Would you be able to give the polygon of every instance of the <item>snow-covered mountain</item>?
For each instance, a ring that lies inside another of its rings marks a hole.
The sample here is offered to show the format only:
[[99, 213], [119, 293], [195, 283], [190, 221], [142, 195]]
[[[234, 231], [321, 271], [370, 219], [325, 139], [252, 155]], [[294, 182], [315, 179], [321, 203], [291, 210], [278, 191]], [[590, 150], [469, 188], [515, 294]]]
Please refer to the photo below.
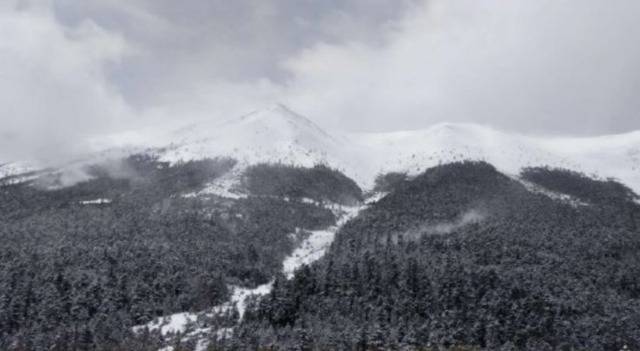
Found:
[[[275, 162], [292, 165], [309, 166], [320, 163], [336, 168], [355, 180], [364, 188], [370, 188], [377, 174], [395, 171], [414, 174], [439, 164], [463, 159], [482, 160], [489, 162], [505, 173], [517, 174], [522, 167], [545, 166], [566, 168], [601, 177], [614, 177], [640, 193], [640, 131], [624, 134], [594, 137], [552, 137], [530, 136], [506, 132], [475, 124], [443, 123], [421, 130], [374, 133], [350, 133], [324, 130], [308, 119], [279, 104], [221, 123], [206, 123], [193, 125], [164, 135], [160, 138], [139, 137], [137, 145], [131, 138], [110, 138], [110, 143], [100, 142], [101, 148], [122, 149], [126, 139], [128, 149], [138, 151], [152, 149], [162, 160], [174, 162], [212, 157], [231, 157], [238, 160], [240, 167], [261, 162]], [[16, 167], [10, 164], [0, 167], [0, 177], [16, 173]]]
[[216, 156], [233, 157], [242, 163], [273, 162], [309, 166], [319, 163], [332, 163], [336, 162], [335, 156], [339, 154], [340, 150], [348, 147], [345, 141], [334, 138], [305, 117], [299, 115], [282, 105], [278, 104], [269, 108], [253, 112], [244, 116], [221, 123], [199, 124], [190, 126], [174, 132], [169, 135], [170, 144], [160, 153], [163, 159], [171, 161], [194, 159]]
[[483, 160], [492, 164], [504, 173], [517, 174], [523, 167], [546, 166], [570, 169], [605, 178], [615, 178], [632, 187], [636, 192], [640, 191], [640, 132], [608, 136], [579, 138], [571, 137], [535, 137], [509, 133], [478, 125], [443, 123], [424, 130], [400, 132], [353, 135], [353, 141], [376, 157], [370, 158], [372, 168], [382, 172], [395, 171], [420, 172], [435, 165], [463, 159]]
[[[388, 274], [398, 268], [438, 280], [439, 286], [465, 286], [472, 290], [462, 298], [483, 297], [488, 286], [497, 291], [488, 305], [497, 309], [467, 310], [484, 323], [504, 315], [501, 305], [517, 306], [513, 325], [546, 324], [548, 315], [536, 315], [540, 301], [554, 311], [572, 309], [574, 296], [588, 302], [595, 297], [610, 315], [601, 316], [602, 307], [587, 310], [576, 319], [555, 319], [567, 336], [580, 322], [601, 321], [588, 327], [617, 337], [618, 328], [607, 330], [608, 322], [619, 317], [620, 301], [632, 300], [636, 263], [627, 248], [637, 246], [636, 232], [640, 209], [626, 191], [561, 172], [541, 172], [538, 177], [517, 176], [522, 167], [552, 166], [618, 179], [640, 194], [640, 132], [588, 138], [526, 136], [471, 124], [438, 124], [423, 130], [376, 133], [329, 132], [284, 106], [278, 105], [220, 123], [201, 123], [167, 133], [134, 131], [97, 140], [95, 149], [70, 163], [46, 169], [28, 162], [0, 164], [0, 192], [4, 195], [0, 213], [5, 225], [0, 227], [10, 253], [31, 246], [41, 263], [26, 255], [9, 255], [8, 267], [36, 267], [28, 274], [5, 272], [23, 280], [17, 287], [46, 286], [56, 274], [73, 288], [52, 293], [35, 291], [41, 306], [15, 323], [40, 323], [40, 312], [69, 296], [75, 307], [106, 305], [100, 297], [83, 299], [99, 288], [105, 300], [124, 295], [116, 313], [107, 313], [114, 334], [129, 330], [132, 338], [157, 338], [157, 348], [187, 341], [204, 350], [209, 342], [239, 340], [265, 326], [275, 331], [281, 326], [258, 320], [281, 308], [266, 297], [258, 306], [270, 306], [260, 313], [248, 310], [250, 300], [273, 291], [283, 300], [305, 296], [298, 301], [317, 301], [317, 306], [296, 310], [291, 319], [313, 311], [332, 311], [345, 291], [325, 282], [334, 271], [340, 287], [361, 283], [349, 293], [355, 295], [390, 279], [408, 279], [410, 275]], [[388, 186], [370, 191], [377, 175], [392, 172], [420, 173], [431, 167], [459, 160], [485, 160], [503, 173], [482, 162], [450, 164], [435, 168], [395, 186], [391, 176]], [[460, 295], [442, 288], [433, 296], [429, 284], [413, 297], [400, 290], [377, 289], [379, 295], [389, 299], [430, 296], [428, 301], [456, 301]], [[75, 333], [77, 324], [70, 312], [39, 329], [23, 329], [37, 336], [58, 340], [59, 331], [50, 332], [50, 324]], [[447, 314], [434, 310], [431, 314], [446, 336], [449, 321], [468, 323], [467, 313]], [[368, 294], [358, 296], [361, 316], [367, 316], [379, 301]], [[261, 162], [310, 167], [322, 163], [340, 171], [267, 166], [247, 168]], [[10, 293], [12, 316], [24, 316], [21, 291]], [[534, 293], [513, 301], [513, 286]], [[306, 278], [323, 289], [296, 290]], [[58, 261], [62, 274], [39, 268]], [[411, 316], [409, 327], [425, 325], [418, 315]], [[133, 157], [121, 163], [123, 156], [144, 153], [159, 157]], [[398, 321], [406, 311], [389, 305]], [[638, 313], [630, 308], [624, 318], [630, 319]], [[87, 164], [103, 164], [87, 173]], [[32, 180], [48, 189], [27, 186]], [[364, 280], [350, 279], [354, 270]], [[234, 158], [237, 162], [204, 158]], [[89, 323], [104, 318], [98, 312]], [[372, 315], [381, 316], [389, 312], [380, 310]], [[489, 310], [493, 319], [482, 319]], [[1, 186], [20, 182], [25, 186]], [[574, 180], [577, 189], [565, 184]]]
[[263, 162], [275, 162], [306, 166], [323, 163], [339, 169], [366, 188], [370, 187], [377, 174], [396, 171], [414, 174], [439, 164], [464, 159], [483, 160], [492, 164], [505, 173], [516, 174], [524, 167], [541, 166], [561, 167], [599, 176], [616, 178], [632, 187], [636, 192], [640, 191], [640, 132], [598, 137], [534, 137], [500, 131], [488, 127], [471, 124], [442, 123], [423, 130], [375, 133], [347, 133], [339, 131], [326, 132], [311, 121], [281, 104], [218, 124], [196, 125], [174, 132], [170, 138], [173, 142], [159, 153], [164, 160], [173, 161], [219, 156], [229, 156], [238, 159], [242, 165]]

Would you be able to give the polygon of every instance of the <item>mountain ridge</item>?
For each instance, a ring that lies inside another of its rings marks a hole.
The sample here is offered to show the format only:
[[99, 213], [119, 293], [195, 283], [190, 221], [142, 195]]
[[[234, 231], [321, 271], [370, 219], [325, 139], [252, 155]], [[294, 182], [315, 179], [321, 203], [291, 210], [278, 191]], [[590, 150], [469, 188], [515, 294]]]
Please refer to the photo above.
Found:
[[[212, 130], [203, 127], [196, 135], [183, 135], [184, 144], [160, 154], [161, 158], [170, 162], [216, 156], [235, 156], [249, 164], [271, 162], [305, 166], [321, 163], [337, 168], [355, 180], [364, 188], [371, 188], [377, 175], [392, 172], [404, 172], [413, 175], [439, 164], [458, 161], [466, 159], [489, 162], [505, 173], [518, 174], [522, 168], [542, 166], [565, 168], [604, 178], [615, 178], [633, 188], [636, 192], [640, 192], [640, 132], [590, 137], [551, 137], [533, 136], [497, 130], [487, 126], [465, 123], [439, 123], [425, 129], [374, 133], [326, 131], [312, 121], [281, 104], [277, 104], [269, 108], [255, 111], [241, 117], [225, 121]], [[233, 147], [219, 147], [220, 142], [227, 143]]]
[[[130, 134], [128, 138], [113, 137], [107, 142], [98, 143], [101, 149], [121, 150], [117, 154], [149, 150], [161, 159], [172, 163], [214, 157], [229, 157], [237, 159], [240, 166], [264, 163], [277, 163], [308, 167], [318, 164], [326, 164], [343, 172], [365, 188], [372, 188], [377, 175], [392, 172], [402, 172], [413, 175], [439, 164], [465, 160], [487, 161], [506, 173], [516, 175], [524, 168], [542, 166], [568, 169], [603, 178], [614, 178], [626, 184], [636, 192], [640, 192], [640, 130], [623, 134], [589, 137], [535, 136], [508, 132], [481, 125], [465, 123], [438, 123], [426, 129], [372, 133], [328, 131], [282, 104], [276, 105], [221, 122], [195, 124], [155, 138], [141, 136], [137, 141]], [[9, 165], [0, 166], [0, 177], [10, 176], [25, 169]]]

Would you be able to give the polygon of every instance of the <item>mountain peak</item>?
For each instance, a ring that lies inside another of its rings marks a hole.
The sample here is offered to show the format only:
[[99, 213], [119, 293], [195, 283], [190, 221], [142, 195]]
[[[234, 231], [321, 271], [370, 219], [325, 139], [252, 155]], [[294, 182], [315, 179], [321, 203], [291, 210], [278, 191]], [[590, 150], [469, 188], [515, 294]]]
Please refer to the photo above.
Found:
[[264, 108], [255, 110], [241, 117], [241, 119], [250, 117], [255, 116], [275, 115], [283, 117], [295, 117], [300, 116], [291, 109], [285, 105], [281, 103], [275, 103]]
[[246, 128], [250, 125], [254, 125], [259, 128], [275, 129], [281, 132], [288, 131], [295, 134], [304, 133], [309, 133], [326, 138], [332, 139], [332, 137], [314, 122], [306, 117], [294, 111], [287, 106], [281, 103], [276, 103], [264, 109], [256, 110], [237, 119], [229, 121], [225, 124], [237, 124]]
[[277, 102], [266, 108], [266, 110], [268, 110], [280, 113], [287, 114], [296, 114], [294, 111], [284, 104], [279, 102]]
[[280, 103], [277, 103], [265, 108], [253, 111], [241, 117], [240, 116], [240, 120], [249, 120], [253, 121], [264, 120], [268, 120], [270, 123], [274, 120], [282, 120], [289, 121], [294, 123], [315, 124], [307, 118], [297, 113], [285, 105]]
[[169, 149], [163, 157], [167, 160], [182, 160], [198, 158], [204, 155], [211, 157], [232, 157], [243, 163], [248, 164], [264, 162], [283, 163], [312, 166], [319, 163], [327, 163], [329, 157], [336, 155], [339, 148], [340, 142], [310, 120], [295, 112], [285, 105], [277, 103], [260, 110], [254, 111], [243, 116], [212, 125], [200, 125], [180, 132], [180, 142]]

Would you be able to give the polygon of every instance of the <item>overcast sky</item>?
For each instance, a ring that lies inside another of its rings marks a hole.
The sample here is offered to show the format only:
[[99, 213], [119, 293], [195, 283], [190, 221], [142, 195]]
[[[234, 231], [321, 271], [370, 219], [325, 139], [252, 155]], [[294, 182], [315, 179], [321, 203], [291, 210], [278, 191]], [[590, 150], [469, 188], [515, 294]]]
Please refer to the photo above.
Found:
[[187, 121], [227, 119], [279, 101], [327, 128], [374, 131], [423, 128], [442, 121], [473, 122], [526, 133], [590, 135], [640, 130], [640, 1], [632, 0], [235, 0], [5, 0], [0, 5], [0, 158], [51, 157], [83, 147], [79, 141], [88, 136], [153, 125], [176, 126]]

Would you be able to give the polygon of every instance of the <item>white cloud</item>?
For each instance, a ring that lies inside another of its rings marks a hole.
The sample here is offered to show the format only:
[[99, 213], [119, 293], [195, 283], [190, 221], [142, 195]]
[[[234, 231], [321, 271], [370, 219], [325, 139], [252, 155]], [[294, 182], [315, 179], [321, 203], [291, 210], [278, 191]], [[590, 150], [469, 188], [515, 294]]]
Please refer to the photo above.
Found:
[[120, 60], [127, 49], [126, 44], [118, 37], [105, 31], [91, 22], [85, 21], [72, 28], [64, 27], [57, 23], [47, 6], [19, 6], [5, 3], [0, 9], [0, 101], [3, 111], [0, 117], [0, 159], [36, 158], [45, 162], [57, 160], [83, 150], [85, 136], [100, 133], [132, 118], [131, 112], [119, 94], [113, 88], [106, 74], [106, 65]]

